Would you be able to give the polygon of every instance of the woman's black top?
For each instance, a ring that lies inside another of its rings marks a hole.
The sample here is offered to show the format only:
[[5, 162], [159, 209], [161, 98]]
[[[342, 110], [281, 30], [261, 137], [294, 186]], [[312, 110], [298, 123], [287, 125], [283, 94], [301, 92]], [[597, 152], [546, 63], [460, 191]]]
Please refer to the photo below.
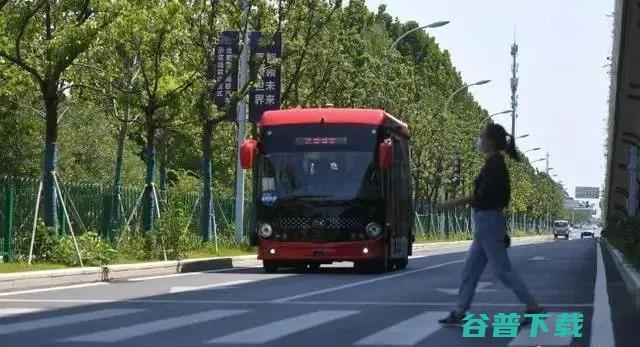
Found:
[[499, 152], [487, 158], [483, 167], [474, 182], [474, 194], [471, 206], [477, 210], [503, 209], [509, 204], [510, 198], [510, 183], [508, 171], [503, 157]]

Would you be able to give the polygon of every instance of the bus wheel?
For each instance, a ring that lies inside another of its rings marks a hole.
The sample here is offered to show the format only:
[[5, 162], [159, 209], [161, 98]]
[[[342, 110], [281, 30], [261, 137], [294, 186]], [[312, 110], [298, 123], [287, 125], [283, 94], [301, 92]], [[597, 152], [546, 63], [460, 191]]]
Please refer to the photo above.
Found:
[[403, 257], [405, 258], [397, 259], [394, 261], [395, 265], [395, 267], [397, 270], [401, 270], [406, 269], [409, 260], [408, 257]]
[[264, 260], [263, 261], [263, 267], [265, 272], [268, 273], [276, 273], [279, 267], [278, 263], [274, 261]]
[[310, 263], [309, 266], [310, 272], [315, 273], [319, 272], [320, 266], [321, 268], [321, 263]]

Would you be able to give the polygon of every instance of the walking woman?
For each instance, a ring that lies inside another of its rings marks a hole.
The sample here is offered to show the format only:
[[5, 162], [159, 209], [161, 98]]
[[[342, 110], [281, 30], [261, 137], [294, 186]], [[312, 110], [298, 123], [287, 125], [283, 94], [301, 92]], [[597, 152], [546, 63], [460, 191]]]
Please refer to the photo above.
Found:
[[[453, 325], [461, 325], [473, 298], [478, 281], [487, 263], [493, 267], [496, 277], [507, 287], [512, 290], [520, 301], [528, 306], [525, 313], [541, 313], [545, 312], [539, 306], [517, 273], [513, 270], [506, 250], [510, 242], [507, 232], [506, 221], [503, 211], [510, 202], [510, 187], [509, 176], [502, 152], [504, 152], [516, 161], [521, 161], [513, 140], [508, 134], [503, 127], [497, 124], [491, 123], [487, 125], [477, 143], [477, 148], [486, 155], [485, 163], [475, 180], [473, 194], [468, 196], [447, 201], [441, 204], [441, 209], [448, 209], [456, 206], [470, 204], [473, 208], [474, 239], [466, 257], [462, 272], [462, 280], [459, 290], [458, 307], [445, 318], [440, 320], [440, 324]], [[528, 323], [525, 318], [524, 324]]]

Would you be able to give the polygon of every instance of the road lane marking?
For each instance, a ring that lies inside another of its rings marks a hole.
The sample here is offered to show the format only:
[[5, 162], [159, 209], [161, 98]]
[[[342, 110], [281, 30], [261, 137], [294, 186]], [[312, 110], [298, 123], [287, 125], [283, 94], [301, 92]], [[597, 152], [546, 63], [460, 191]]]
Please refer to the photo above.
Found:
[[540, 346], [570, 346], [573, 338], [570, 336], [566, 337], [554, 336], [554, 331], [557, 319], [557, 313], [551, 313], [551, 317], [543, 320], [548, 331], [544, 332], [538, 328], [536, 336], [532, 337], [530, 336], [531, 332], [531, 326], [521, 329], [518, 334], [508, 345], [509, 347]]
[[39, 312], [45, 309], [43, 308], [4, 308], [0, 309], [0, 318], [10, 317], [15, 316], [31, 313]]
[[204, 342], [206, 343], [243, 344], [258, 344], [267, 343], [304, 330], [339, 319], [359, 313], [359, 311], [347, 310], [338, 310], [334, 311], [318, 311], [290, 318], [277, 321], [253, 328], [244, 330]]
[[57, 316], [49, 318], [38, 319], [0, 325], [0, 336], [16, 333], [36, 330], [80, 323], [114, 317], [144, 311], [141, 309], [106, 309], [102, 310]]
[[199, 286], [179, 286], [171, 287], [169, 293], [177, 293], [184, 292], [201, 290], [219, 288], [223, 288], [240, 284], [255, 282], [258, 280], [239, 280], [237, 281], [233, 281], [221, 283], [217, 283], [209, 285]]
[[[496, 289], [484, 289], [487, 287], [493, 284], [491, 283], [493, 282], [478, 282], [477, 287], [475, 292], [477, 293], [482, 292], [490, 292], [499, 291]], [[436, 288], [436, 290], [447, 294], [454, 295], [458, 295], [459, 288]]]
[[341, 290], [363, 285], [391, 279], [438, 268], [449, 265], [461, 263], [465, 260], [459, 260], [455, 261], [452, 261], [412, 270], [408, 270], [393, 274], [347, 284], [310, 292], [276, 299], [272, 301], [278, 303], [293, 301], [292, 300], [300, 299]]
[[[192, 305], [213, 304], [246, 305], [336, 305], [350, 305], [399, 306], [456, 306], [457, 302], [379, 302], [357, 301], [302, 301], [280, 302], [258, 300], [254, 301], [250, 300], [194, 300], [190, 299], [186, 300], [174, 299], [126, 299], [122, 300], [82, 299], [0, 299], [0, 302], [23, 303], [72, 303], [83, 304], [112, 303], [116, 302], [120, 303], [143, 304], [188, 304]], [[582, 307], [589, 308], [593, 307], [593, 303], [540, 303], [541, 306], [548, 307]], [[519, 303], [511, 303], [473, 302], [473, 306], [502, 307], [525, 307], [526, 305]]]
[[214, 270], [193, 272], [172, 274], [140, 277], [136, 277], [127, 279], [128, 282], [139, 282], [143, 281], [161, 279], [179, 277], [197, 275], [212, 273], [226, 272], [242, 270], [246, 269], [261, 268], [263, 265], [257, 265], [255, 266], [239, 267], [222, 269]]
[[445, 311], [433, 311], [424, 313], [401, 322], [360, 340], [355, 343], [355, 345], [368, 346], [374, 345], [397, 346], [413, 346], [426, 338], [433, 333], [441, 328], [438, 319], [442, 318], [449, 313]]
[[69, 289], [82, 288], [98, 286], [110, 284], [106, 282], [90, 282], [92, 283], [87, 283], [71, 285], [53, 287], [34, 289], [18, 291], [6, 292], [0, 293], [0, 296], [7, 296], [36, 293], [52, 291]]
[[597, 255], [596, 278], [594, 288], [594, 306], [591, 324], [591, 336], [590, 347], [611, 346], [615, 346], [615, 342], [612, 324], [611, 309], [609, 303], [609, 298], [607, 288], [607, 280], [601, 247], [604, 247], [599, 241], [596, 245]]
[[93, 342], [97, 343], [112, 342], [117, 342], [133, 338], [178, 328], [237, 315], [249, 312], [248, 310], [212, 310], [203, 312], [164, 319], [107, 330], [97, 332], [73, 337], [61, 340], [63, 342]]

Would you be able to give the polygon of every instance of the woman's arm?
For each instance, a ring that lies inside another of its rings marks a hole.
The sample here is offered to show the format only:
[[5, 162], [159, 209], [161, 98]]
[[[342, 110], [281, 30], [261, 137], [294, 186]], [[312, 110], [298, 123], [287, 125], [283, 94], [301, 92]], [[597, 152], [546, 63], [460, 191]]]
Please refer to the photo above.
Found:
[[463, 206], [472, 203], [474, 200], [474, 195], [469, 195], [467, 196], [461, 197], [448, 200], [442, 203], [438, 206], [439, 209], [444, 210], [450, 209], [459, 206]]

